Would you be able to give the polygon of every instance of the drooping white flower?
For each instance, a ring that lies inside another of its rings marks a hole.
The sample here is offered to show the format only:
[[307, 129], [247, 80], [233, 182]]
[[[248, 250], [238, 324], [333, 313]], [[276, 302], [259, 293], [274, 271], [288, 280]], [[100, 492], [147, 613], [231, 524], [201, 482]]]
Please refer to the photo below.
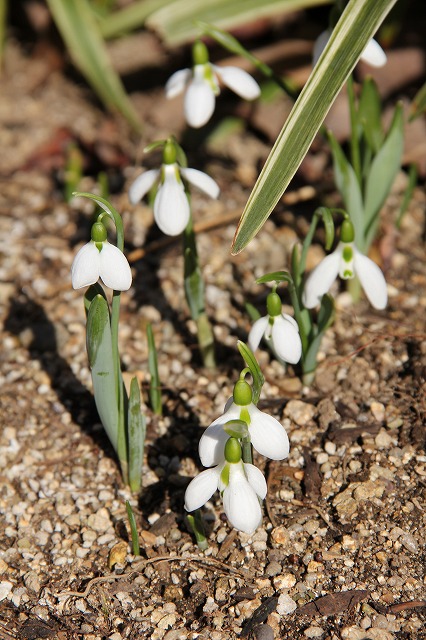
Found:
[[263, 501], [267, 492], [267, 486], [264, 476], [258, 468], [251, 464], [241, 462], [241, 448], [237, 440], [228, 436], [222, 452], [223, 462], [213, 468], [203, 471], [191, 481], [186, 490], [185, 497], [185, 509], [190, 512], [200, 508], [209, 500], [217, 489], [222, 493], [224, 510], [230, 522], [235, 528], [248, 534], [252, 534], [261, 523], [262, 513], [259, 499]]
[[247, 424], [251, 442], [254, 448], [261, 454], [274, 460], [286, 459], [289, 453], [289, 440], [285, 429], [274, 417], [259, 410], [252, 401], [252, 394], [250, 386], [245, 380], [239, 380], [234, 387], [233, 397], [226, 403], [224, 413], [218, 418], [206, 429], [199, 442], [199, 455], [203, 466], [209, 467], [223, 462], [223, 453], [225, 444], [229, 436], [224, 429], [225, 424], [232, 420], [241, 420]]
[[132, 278], [130, 266], [125, 256], [116, 246], [109, 243], [106, 239], [106, 230], [103, 224], [99, 222], [92, 225], [92, 240], [81, 248], [76, 255], [72, 264], [71, 271], [72, 285], [74, 289], [85, 287], [96, 283], [100, 277], [105, 285], [117, 291], [124, 291], [129, 289], [132, 282]]
[[277, 293], [274, 291], [267, 296], [267, 305], [268, 315], [260, 318], [255, 321], [248, 337], [248, 345], [253, 352], [257, 349], [262, 338], [270, 342], [272, 348], [276, 354], [282, 361], [295, 364], [300, 360], [302, 353], [302, 347], [298, 324], [291, 316], [282, 313], [282, 307], [281, 300]]
[[216, 182], [209, 176], [203, 172], [195, 169], [181, 167], [176, 161], [176, 152], [171, 150], [167, 142], [164, 152], [164, 162], [160, 169], [146, 171], [136, 178], [129, 188], [129, 199], [132, 204], [136, 204], [148, 193], [155, 183], [160, 182], [154, 202], [154, 218], [161, 231], [170, 236], [176, 236], [183, 232], [189, 221], [190, 215], [190, 207], [182, 178], [214, 199], [218, 197], [220, 190]]
[[216, 96], [220, 94], [220, 81], [241, 97], [247, 100], [255, 100], [260, 94], [260, 88], [256, 81], [246, 72], [240, 68], [231, 66], [225, 67], [219, 67], [209, 62], [207, 49], [202, 42], [196, 42], [193, 48], [194, 65], [192, 69], [185, 69], [175, 72], [168, 80], [165, 87], [166, 97], [170, 99], [180, 94], [186, 89], [184, 101], [184, 111], [186, 120], [191, 127], [198, 128], [204, 126], [209, 120], [214, 112]]
[[[371, 38], [360, 57], [361, 60], [373, 67], [379, 68], [385, 65], [387, 61], [387, 56], [382, 48], [375, 39]], [[313, 65], [316, 64], [326, 45], [331, 36], [332, 30], [328, 29], [321, 33], [315, 42], [313, 53]]]
[[305, 284], [303, 295], [303, 305], [309, 309], [319, 304], [323, 295], [327, 293], [335, 279], [339, 276], [343, 279], [350, 279], [357, 276], [366, 295], [371, 305], [378, 310], [384, 309], [387, 304], [387, 290], [386, 281], [382, 272], [376, 263], [359, 251], [354, 244], [353, 227], [349, 221], [345, 221], [342, 226], [341, 240], [335, 250], [321, 261], [309, 276]]

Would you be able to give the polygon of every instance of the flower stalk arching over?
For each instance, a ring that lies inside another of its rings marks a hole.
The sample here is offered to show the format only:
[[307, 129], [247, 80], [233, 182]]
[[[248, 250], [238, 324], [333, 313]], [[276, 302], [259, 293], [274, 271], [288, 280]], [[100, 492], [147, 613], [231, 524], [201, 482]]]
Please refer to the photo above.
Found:
[[185, 493], [185, 509], [190, 512], [200, 508], [209, 500], [217, 489], [222, 493], [224, 510], [233, 527], [248, 534], [252, 534], [262, 522], [262, 512], [259, 500], [263, 500], [267, 492], [267, 486], [266, 481], [261, 471], [253, 465], [242, 461], [241, 446], [236, 438], [228, 437], [222, 450], [222, 459], [221, 463], [210, 469], [203, 471], [190, 482]]
[[76, 289], [89, 286], [96, 283], [100, 277], [105, 285], [116, 291], [124, 291], [129, 289], [132, 282], [132, 278], [130, 266], [126, 258], [120, 249], [107, 241], [107, 232], [103, 223], [99, 221], [92, 226], [91, 237], [91, 241], [83, 246], [76, 255], [72, 264], [71, 271], [72, 287]]
[[253, 352], [257, 349], [262, 338], [271, 343], [271, 347], [279, 358], [283, 361], [292, 364], [298, 363], [302, 354], [302, 345], [298, 325], [295, 319], [287, 314], [282, 313], [282, 303], [275, 286], [273, 290], [267, 297], [267, 315], [256, 320], [253, 325], [248, 337], [248, 345]]
[[176, 160], [176, 151], [175, 144], [171, 141], [167, 141], [164, 147], [163, 156], [163, 163], [160, 169], [155, 169], [146, 171], [136, 178], [129, 188], [129, 199], [132, 204], [138, 203], [151, 189], [158, 182], [158, 188], [153, 207], [156, 224], [165, 235], [176, 236], [182, 233], [190, 220], [190, 206], [182, 178], [215, 200], [219, 195], [220, 189], [216, 182], [204, 172], [195, 169], [181, 167]]
[[[373, 67], [378, 68], [383, 67], [387, 61], [387, 56], [382, 48], [376, 40], [371, 38], [360, 57], [361, 60]], [[332, 29], [329, 28], [322, 32], [315, 41], [313, 52], [313, 65], [315, 65], [326, 46], [332, 34]]]
[[165, 87], [166, 97], [170, 99], [180, 94], [185, 90], [184, 105], [184, 112], [187, 123], [194, 128], [199, 128], [203, 126], [210, 120], [215, 108], [216, 97], [220, 92], [220, 81], [239, 96], [247, 100], [253, 100], [260, 96], [260, 88], [256, 81], [244, 70], [233, 66], [219, 67], [210, 63], [207, 48], [202, 42], [198, 41], [193, 45], [193, 53], [194, 65], [192, 69], [185, 69], [175, 72], [168, 80]]
[[261, 454], [274, 460], [279, 460], [287, 458], [289, 453], [289, 441], [287, 433], [283, 426], [274, 417], [259, 410], [252, 401], [252, 391], [250, 386], [245, 380], [241, 379], [235, 385], [233, 395], [226, 403], [224, 413], [211, 424], [205, 431], [199, 442], [199, 455], [203, 466], [209, 467], [221, 464], [223, 460], [223, 453], [226, 442], [229, 436], [223, 427], [231, 420], [241, 420], [247, 424], [250, 439], [254, 449]]
[[371, 305], [378, 310], [383, 310], [387, 304], [387, 286], [383, 273], [375, 262], [360, 252], [354, 244], [354, 232], [352, 223], [348, 220], [344, 220], [341, 230], [341, 239], [335, 250], [321, 261], [309, 276], [305, 284], [303, 295], [303, 304], [308, 309], [313, 308], [320, 303], [322, 296], [328, 292], [335, 279], [339, 276], [343, 279], [351, 279], [357, 276], [364, 291]]

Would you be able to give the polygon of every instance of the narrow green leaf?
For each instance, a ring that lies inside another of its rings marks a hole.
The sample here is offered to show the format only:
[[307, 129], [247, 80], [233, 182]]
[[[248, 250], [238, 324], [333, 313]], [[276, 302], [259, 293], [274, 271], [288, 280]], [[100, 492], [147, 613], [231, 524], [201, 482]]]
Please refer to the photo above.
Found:
[[237, 344], [239, 351], [251, 373], [253, 380], [253, 403], [256, 405], [259, 400], [260, 395], [262, 387], [264, 383], [264, 378], [263, 374], [255, 357], [253, 353], [247, 345], [243, 341], [238, 341]]
[[86, 343], [94, 390], [95, 401], [99, 416], [111, 443], [116, 451], [118, 442], [118, 404], [117, 391], [114, 374], [112, 343], [110, 321], [108, 304], [103, 296], [98, 294], [93, 299], [90, 305], [87, 318], [87, 330]]
[[382, 145], [384, 136], [381, 120], [381, 116], [382, 112], [380, 95], [375, 82], [371, 77], [367, 77], [363, 83], [359, 104], [358, 118], [361, 123], [364, 135], [368, 145], [375, 155]]
[[365, 200], [365, 213], [366, 249], [374, 237], [376, 228], [375, 222], [382, 206], [388, 196], [397, 173], [400, 168], [403, 150], [404, 132], [404, 128], [403, 109], [400, 103], [396, 108], [391, 126], [385, 141], [372, 162], [366, 185]]
[[159, 376], [158, 367], [157, 352], [151, 324], [149, 322], [146, 327], [148, 346], [148, 365], [150, 376], [150, 386], [149, 391], [150, 401], [153, 412], [157, 415], [162, 415], [161, 385]]
[[58, 28], [67, 46], [72, 59], [81, 72], [92, 86], [104, 104], [109, 108], [121, 112], [136, 131], [141, 131], [141, 122], [127, 95], [119, 77], [112, 66], [95, 17], [87, 0], [46, 0]]
[[126, 509], [130, 527], [131, 532], [132, 546], [133, 555], [140, 556], [140, 548], [137, 529], [136, 521], [130, 502], [126, 500]]
[[251, 321], [254, 322], [259, 319], [261, 315], [257, 309], [250, 303], [245, 303], [245, 308], [249, 316]]
[[131, 379], [128, 409], [128, 436], [129, 448], [128, 446], [129, 464], [128, 470], [129, 478], [129, 484], [132, 491], [136, 493], [140, 490], [145, 438], [146, 432], [146, 424], [145, 417], [141, 411], [141, 402], [139, 385], [136, 377]]
[[416, 164], [411, 164], [409, 168], [408, 177], [409, 178], [406, 190], [405, 189], [403, 200], [401, 204], [399, 213], [398, 217], [396, 221], [396, 225], [399, 229], [404, 215], [407, 209], [412, 197], [417, 181], [418, 173]]
[[119, 10], [110, 13], [99, 22], [99, 28], [103, 37], [107, 38], [113, 38], [133, 31], [143, 26], [148, 15], [162, 7], [170, 4], [172, 0], [139, 0], [126, 6]]
[[232, 249], [233, 254], [239, 253], [260, 229], [270, 214], [285, 190], [307, 152], [327, 113], [348, 76], [371, 38], [396, 0], [350, 0], [334, 30], [326, 47], [294, 106], [273, 148], [250, 196], [236, 232]]
[[198, 257], [194, 253], [191, 248], [187, 247], [184, 254], [184, 285], [186, 297], [192, 318], [196, 320], [203, 311], [204, 309], [204, 287], [201, 272], [198, 261]]
[[311, 336], [310, 342], [306, 354], [304, 354], [302, 366], [304, 374], [311, 374], [317, 369], [317, 356], [324, 333], [334, 322], [335, 312], [334, 298], [330, 295], [326, 293], [322, 298], [320, 310], [318, 314], [318, 321], [314, 336]]
[[335, 315], [335, 306], [334, 299], [331, 295], [327, 293], [322, 298], [319, 312], [317, 322], [318, 332], [322, 333], [333, 324]]
[[410, 121], [414, 120], [421, 115], [426, 111], [426, 82], [417, 93], [413, 100], [412, 105], [412, 113], [410, 117]]
[[333, 157], [334, 174], [337, 187], [342, 196], [346, 210], [354, 226], [355, 234], [355, 242], [360, 249], [364, 241], [365, 226], [364, 209], [360, 187], [354, 170], [334, 136], [329, 131], [328, 135]]
[[260, 4], [258, 0], [190, 0], [175, 0], [168, 3], [157, 11], [151, 13], [146, 20], [145, 25], [156, 31], [165, 41], [167, 45], [174, 46], [189, 42], [199, 36], [200, 31], [196, 23], [200, 21], [213, 24], [221, 29], [230, 29], [254, 21], [273, 17], [304, 8], [328, 3], [331, 0], [266, 0]]

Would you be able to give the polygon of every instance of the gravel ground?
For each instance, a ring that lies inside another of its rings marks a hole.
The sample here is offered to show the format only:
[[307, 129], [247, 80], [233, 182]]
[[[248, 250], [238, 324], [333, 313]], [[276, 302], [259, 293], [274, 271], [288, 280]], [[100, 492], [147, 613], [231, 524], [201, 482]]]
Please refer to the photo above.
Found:
[[[324, 340], [316, 383], [306, 389], [291, 368], [286, 372], [263, 350], [258, 355], [266, 379], [260, 407], [282, 421], [289, 433], [292, 448], [288, 460], [268, 463], [257, 457], [269, 483], [263, 527], [251, 536], [231, 530], [217, 498], [204, 509], [211, 544], [206, 554], [199, 553], [183, 519], [183, 490], [200, 468], [196, 445], [204, 428], [221, 413], [242, 365], [236, 346], [237, 339], [246, 339], [249, 326], [243, 303], [250, 300], [263, 314], [267, 290], [252, 283], [265, 272], [285, 268], [291, 245], [304, 233], [311, 203], [281, 204], [276, 215], [242, 254], [231, 259], [229, 249], [236, 225], [224, 224], [199, 234], [199, 251], [204, 268], [208, 309], [217, 341], [218, 369], [212, 372], [200, 368], [193, 323], [188, 318], [182, 292], [180, 244], [158, 245], [150, 210], [142, 205], [132, 208], [123, 192], [111, 198], [124, 217], [130, 254], [145, 242], [146, 254], [133, 262], [134, 286], [122, 296], [121, 350], [127, 377], [137, 375], [145, 392], [148, 383], [145, 323], [153, 322], [163, 388], [164, 418], [154, 417], [147, 406], [148, 431], [142, 495], [135, 498], [122, 484], [117, 464], [95, 412], [85, 346], [85, 322], [81, 291], [71, 290], [69, 271], [75, 251], [90, 237], [91, 203], [63, 203], [58, 186], [62, 167], [46, 165], [53, 155], [39, 151], [63, 125], [86, 144], [111, 125], [96, 126], [100, 113], [61, 75], [45, 77], [18, 112], [10, 107], [27, 90], [18, 72], [24, 63], [14, 47], [7, 58], [12, 71], [6, 79], [0, 119], [0, 139], [6, 152], [2, 166], [0, 236], [1, 405], [0, 466], [0, 638], [164, 639], [317, 638], [324, 640], [398, 640], [426, 638], [425, 521], [426, 454], [424, 432], [426, 352], [424, 321], [426, 310], [426, 269], [424, 257], [425, 194], [418, 188], [398, 234], [388, 229], [401, 200], [402, 174], [384, 211], [383, 238], [375, 250], [389, 283], [389, 307], [377, 313], [363, 300], [353, 307], [346, 293], [339, 293], [337, 321]], [[230, 211], [242, 211], [258, 161], [265, 156], [265, 146], [248, 133], [225, 152], [232, 158], [212, 156], [206, 164], [223, 189], [220, 201], [212, 204], [195, 194], [196, 222], [219, 219]], [[142, 556], [132, 556], [124, 501], [131, 501], [138, 523]], [[113, 127], [108, 150], [137, 154]], [[324, 254], [318, 244], [309, 256], [312, 265]], [[135, 170], [125, 169], [124, 179], [128, 184]], [[88, 178], [81, 189], [96, 188]]]

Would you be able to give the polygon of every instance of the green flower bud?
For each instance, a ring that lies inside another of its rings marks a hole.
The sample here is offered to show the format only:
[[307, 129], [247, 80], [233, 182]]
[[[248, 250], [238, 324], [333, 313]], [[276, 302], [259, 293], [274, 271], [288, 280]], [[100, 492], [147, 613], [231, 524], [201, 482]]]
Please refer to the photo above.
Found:
[[241, 461], [242, 455], [242, 451], [241, 446], [238, 439], [230, 437], [227, 441], [225, 445], [224, 453], [226, 461], [230, 463], [237, 463]]
[[102, 222], [96, 222], [92, 225], [91, 232], [91, 237], [92, 241], [96, 243], [98, 249], [101, 250], [102, 248], [102, 244], [106, 241], [107, 237], [107, 232], [106, 228]]
[[352, 222], [348, 219], [345, 219], [342, 224], [341, 227], [340, 236], [340, 240], [345, 243], [349, 243], [354, 241], [355, 234], [354, 229]]
[[267, 309], [268, 315], [273, 317], [281, 314], [282, 308], [282, 302], [280, 296], [274, 291], [269, 293], [267, 297]]
[[200, 41], [196, 41], [193, 46], [192, 51], [193, 61], [194, 65], [201, 65], [205, 64], [209, 62], [209, 57], [208, 50], [204, 43]]
[[177, 155], [175, 143], [169, 140], [166, 143], [163, 150], [163, 164], [174, 164], [176, 161]]
[[250, 385], [244, 380], [238, 380], [234, 387], [233, 393], [233, 397], [234, 403], [238, 405], [243, 406], [249, 405], [252, 401], [252, 390]]

